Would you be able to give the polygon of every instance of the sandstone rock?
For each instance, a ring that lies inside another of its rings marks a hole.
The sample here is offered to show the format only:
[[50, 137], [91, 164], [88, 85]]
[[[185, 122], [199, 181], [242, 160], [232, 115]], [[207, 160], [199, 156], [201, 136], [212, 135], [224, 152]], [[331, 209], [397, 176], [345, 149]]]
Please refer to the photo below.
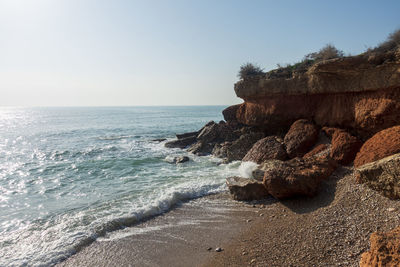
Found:
[[371, 235], [370, 240], [371, 245], [370, 250], [362, 254], [360, 262], [360, 267], [382, 266], [389, 267], [395, 267], [400, 266], [400, 227], [398, 227], [389, 232], [384, 233], [380, 232], [376, 232]]
[[271, 160], [264, 163], [261, 167], [264, 171], [264, 176], [263, 183], [269, 193], [277, 199], [281, 199], [299, 196], [306, 196], [310, 197], [315, 195], [322, 180], [330, 176], [336, 167], [333, 161], [328, 158], [320, 158], [306, 159], [297, 158], [287, 161]]
[[380, 192], [385, 196], [394, 199], [400, 199], [400, 153], [382, 159], [377, 161], [366, 164], [361, 167], [356, 169], [355, 173], [357, 182], [364, 183], [371, 188]]
[[376, 134], [364, 143], [359, 152], [358, 152], [354, 161], [354, 166], [359, 167], [367, 163], [375, 161], [383, 158], [400, 152], [400, 126], [397, 126], [384, 130]]
[[270, 159], [286, 160], [287, 156], [285, 149], [283, 145], [283, 141], [277, 136], [269, 136], [257, 141], [247, 153], [242, 160], [245, 161], [252, 161], [258, 164]]
[[227, 149], [227, 159], [230, 161], [238, 160], [242, 160], [243, 158], [255, 143], [259, 140], [264, 137], [264, 134], [259, 132], [254, 132], [256, 133], [248, 133], [243, 135], [238, 139], [232, 142], [232, 143]]
[[226, 179], [226, 183], [228, 187], [230, 192], [235, 200], [255, 200], [264, 198], [268, 196], [268, 193], [264, 186], [262, 182], [252, 179], [245, 178], [234, 176], [236, 177], [230, 177]]
[[288, 132], [285, 136], [284, 141], [286, 148], [287, 153], [290, 158], [299, 157], [303, 156], [309, 149], [309, 148], [313, 146], [317, 140], [318, 136], [318, 130], [316, 126], [311, 122], [305, 119], [301, 119], [293, 123]]
[[214, 122], [210, 124], [205, 126], [200, 132], [197, 137], [198, 140], [203, 142], [205, 143], [209, 143], [214, 141], [218, 136], [218, 124], [217, 124]]
[[196, 138], [195, 136], [193, 137], [189, 137], [176, 140], [170, 141], [166, 143], [165, 142], [165, 147], [170, 148], [185, 148], [194, 143], [198, 140]]
[[203, 156], [211, 154], [212, 150], [213, 152], [214, 143], [207, 143], [200, 141], [197, 142], [189, 147], [187, 151], [197, 155], [199, 156]]
[[333, 133], [332, 137], [331, 158], [343, 165], [347, 165], [352, 163], [357, 153], [362, 145], [362, 142], [355, 137], [351, 135], [347, 132], [342, 130], [338, 130]]
[[312, 150], [306, 153], [303, 157], [304, 159], [311, 158], [318, 155], [322, 152], [323, 152], [327, 150], [331, 148], [330, 147], [328, 144], [320, 144], [316, 146], [315, 146]]
[[335, 126], [341, 128], [353, 130], [365, 140], [377, 132], [384, 129], [398, 124], [400, 120], [400, 74], [400, 62], [385, 63], [380, 65], [372, 64], [363, 55], [325, 61], [316, 64], [304, 73], [292, 78], [279, 78], [271, 79], [263, 78], [255, 80], [240, 81], [234, 85], [237, 96], [245, 100], [236, 113], [238, 121], [246, 125], [270, 127], [276, 129], [287, 129], [296, 119], [313, 119], [320, 126]]
[[224, 117], [225, 121], [237, 121], [236, 117], [236, 113], [240, 105], [240, 104], [236, 105], [233, 105], [226, 108], [222, 111], [222, 113]]

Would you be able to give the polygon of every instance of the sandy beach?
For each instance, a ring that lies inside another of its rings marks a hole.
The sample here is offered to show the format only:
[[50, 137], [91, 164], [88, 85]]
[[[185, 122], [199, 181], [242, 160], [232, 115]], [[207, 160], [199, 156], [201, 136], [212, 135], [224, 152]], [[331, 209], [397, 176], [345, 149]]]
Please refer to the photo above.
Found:
[[[259, 202], [235, 202], [226, 194], [214, 195], [184, 203], [167, 213], [118, 233], [113, 233], [110, 238], [101, 238], [57, 266], [358, 266], [361, 254], [369, 248], [369, 237], [372, 232], [389, 230], [398, 225], [399, 217], [400, 203], [386, 198], [362, 185], [355, 184], [351, 168], [339, 168], [322, 186], [318, 196], [310, 199], [302, 198], [276, 202], [272, 197]], [[216, 247], [221, 247], [223, 251], [215, 252]], [[127, 235], [122, 238], [114, 238], [118, 236]]]

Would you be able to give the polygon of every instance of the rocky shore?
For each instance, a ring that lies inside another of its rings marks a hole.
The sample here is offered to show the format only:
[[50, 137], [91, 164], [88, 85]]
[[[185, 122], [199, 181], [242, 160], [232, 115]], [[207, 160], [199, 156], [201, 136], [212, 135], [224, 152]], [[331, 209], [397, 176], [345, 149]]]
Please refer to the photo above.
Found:
[[[294, 215], [279, 221], [274, 217], [264, 221], [264, 227], [280, 232], [289, 239], [284, 241], [271, 231], [262, 230], [259, 237], [254, 231], [250, 236], [257, 236], [258, 247], [252, 252], [256, 260], [245, 263], [263, 266], [284, 266], [337, 265], [348, 266], [360, 262], [360, 266], [398, 266], [400, 255], [398, 248], [400, 237], [399, 230], [386, 233], [376, 233], [371, 236], [371, 250], [362, 255], [368, 245], [366, 238], [375, 231], [383, 229], [387, 231], [396, 226], [393, 221], [398, 219], [398, 200], [400, 196], [400, 45], [384, 51], [378, 49], [356, 56], [338, 58], [320, 61], [311, 66], [305, 72], [293, 73], [291, 77], [274, 77], [270, 75], [257, 75], [244, 78], [235, 84], [236, 95], [244, 100], [242, 104], [231, 106], [223, 111], [225, 121], [210, 122], [197, 132], [177, 135], [177, 139], [166, 143], [166, 147], [178, 147], [200, 156], [212, 154], [223, 159], [225, 163], [237, 160], [252, 162], [257, 166], [250, 177], [227, 177], [227, 185], [234, 200], [246, 201], [271, 199], [288, 206]], [[227, 257], [219, 257], [214, 264], [222, 266], [232, 258], [240, 257], [237, 243]], [[311, 250], [317, 249], [318, 253], [301, 250], [298, 246], [305, 246]], [[389, 223], [379, 221], [386, 217], [394, 219]], [[273, 244], [274, 249], [269, 247], [271, 238], [278, 243]], [[309, 230], [308, 226], [314, 227], [321, 231]], [[264, 259], [258, 264], [257, 257]], [[327, 240], [332, 241], [332, 245], [327, 245]], [[269, 211], [264, 211], [267, 218]]]

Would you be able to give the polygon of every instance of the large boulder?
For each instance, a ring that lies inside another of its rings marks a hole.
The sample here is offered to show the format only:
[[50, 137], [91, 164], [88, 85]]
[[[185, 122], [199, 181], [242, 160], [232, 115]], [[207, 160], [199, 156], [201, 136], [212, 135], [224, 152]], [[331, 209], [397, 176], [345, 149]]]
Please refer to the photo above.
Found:
[[247, 153], [242, 160], [245, 161], [250, 161], [255, 162], [259, 164], [267, 160], [273, 159], [284, 160], [288, 157], [287, 156], [283, 143], [283, 141], [279, 137], [275, 136], [268, 136], [256, 142], [253, 146]]
[[400, 227], [399, 227], [385, 233], [381, 232], [376, 232], [371, 235], [370, 240], [371, 245], [370, 250], [362, 254], [360, 262], [360, 267], [369, 267], [373, 266], [386, 267], [395, 267], [400, 266]]
[[301, 157], [314, 145], [318, 138], [318, 129], [315, 124], [305, 119], [300, 119], [293, 123], [284, 138], [284, 143], [286, 147], [286, 150], [290, 158]]
[[377, 161], [366, 164], [356, 169], [355, 173], [357, 182], [364, 183], [371, 188], [382, 193], [385, 196], [394, 199], [400, 199], [400, 153], [382, 159]]
[[254, 179], [245, 178], [234, 176], [236, 177], [230, 177], [226, 179], [226, 183], [230, 192], [232, 195], [233, 199], [238, 200], [256, 200], [265, 198], [269, 195], [262, 182], [258, 181]]
[[237, 105], [233, 105], [226, 108], [222, 111], [222, 113], [224, 117], [225, 121], [229, 122], [230, 121], [237, 121], [236, 115], [238, 108], [239, 110], [240, 104]]
[[226, 122], [221, 121], [220, 123], [210, 123], [201, 129], [200, 133], [197, 136], [197, 140], [198, 140], [204, 143], [220, 143], [226, 141], [232, 141], [238, 138], [238, 136], [235, 132], [233, 128], [231, 128], [230, 124], [224, 123]]
[[[357, 154], [354, 163], [354, 167], [359, 167], [367, 163], [375, 161], [383, 158], [400, 152], [400, 126], [395, 126], [381, 131], [366, 141]], [[395, 112], [400, 114], [400, 109]]]
[[320, 158], [315, 158], [307, 159], [297, 158], [287, 161], [271, 160], [264, 163], [261, 167], [264, 172], [264, 176], [263, 183], [269, 193], [274, 197], [278, 199], [282, 199], [299, 196], [306, 196], [311, 197], [315, 195], [322, 180], [330, 176], [335, 169], [336, 166], [333, 160], [328, 157], [322, 157]]
[[332, 134], [331, 158], [335, 160], [339, 163], [343, 165], [347, 165], [352, 163], [357, 153], [362, 145], [362, 142], [358, 138], [353, 136], [347, 132], [343, 130], [338, 129]]
[[233, 141], [231, 145], [228, 147], [226, 152], [228, 161], [240, 160], [244, 159], [243, 158], [252, 147], [257, 141], [264, 137], [264, 134], [260, 132], [249, 132], [251, 133], [244, 134], [240, 136], [237, 140]]
[[183, 138], [176, 140], [170, 141], [165, 143], [165, 147], [170, 148], [182, 148], [182, 149], [187, 147], [191, 145], [197, 141], [196, 136], [192, 136], [190, 137]]

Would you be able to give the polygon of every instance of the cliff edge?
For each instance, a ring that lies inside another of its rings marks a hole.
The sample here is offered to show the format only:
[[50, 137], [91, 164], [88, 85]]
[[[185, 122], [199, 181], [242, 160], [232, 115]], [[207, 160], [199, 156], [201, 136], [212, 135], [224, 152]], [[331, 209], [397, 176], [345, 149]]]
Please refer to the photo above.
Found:
[[319, 126], [331, 126], [349, 129], [365, 140], [379, 131], [397, 124], [400, 119], [400, 114], [392, 111], [400, 109], [400, 48], [389, 53], [366, 53], [356, 56], [327, 60], [314, 64], [304, 73], [295, 73], [290, 77], [276, 77], [260, 76], [244, 79], [236, 83], [234, 88], [236, 95], [244, 100], [236, 112], [237, 120], [241, 123], [253, 126], [260, 126], [266, 129], [287, 129], [296, 119], [305, 118], [313, 121]]

